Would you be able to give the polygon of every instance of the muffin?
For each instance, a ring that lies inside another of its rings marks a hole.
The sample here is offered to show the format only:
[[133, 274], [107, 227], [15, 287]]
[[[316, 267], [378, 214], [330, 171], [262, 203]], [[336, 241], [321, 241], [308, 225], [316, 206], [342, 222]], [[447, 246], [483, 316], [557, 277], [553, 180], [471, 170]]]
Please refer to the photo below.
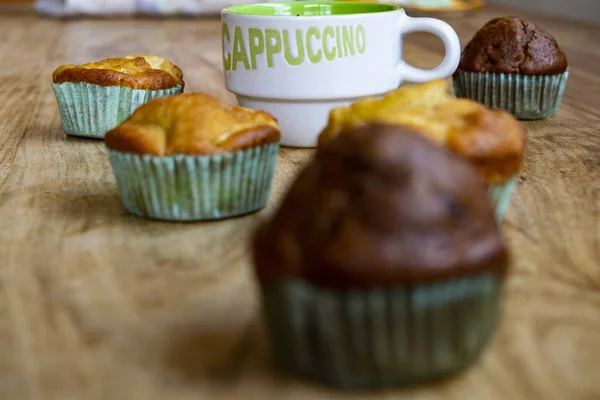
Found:
[[523, 165], [527, 138], [526, 130], [512, 115], [500, 110], [491, 110], [475, 101], [450, 97], [446, 92], [447, 84], [443, 81], [433, 81], [424, 84], [405, 86], [389, 93], [381, 99], [364, 98], [347, 107], [340, 107], [331, 111], [328, 123], [319, 137], [319, 146], [326, 144], [341, 133], [355, 127], [373, 123], [380, 123], [409, 126], [432, 141], [443, 146], [470, 162], [487, 184], [499, 220], [503, 219], [514, 189], [517, 175]]
[[122, 122], [140, 105], [152, 99], [182, 93], [184, 86], [182, 71], [163, 57], [148, 55], [111, 59], [80, 65], [62, 65], [53, 72], [53, 87], [57, 100], [62, 123], [65, 133], [69, 135], [102, 139], [105, 133]]
[[126, 210], [135, 215], [159, 220], [178, 221], [194, 221], [226, 218], [256, 211], [264, 207], [268, 200], [279, 146], [280, 130], [276, 120], [265, 112], [227, 105], [207, 94], [193, 93], [155, 99], [140, 106], [127, 120], [107, 133], [104, 139], [120, 193]]
[[482, 179], [467, 162], [407, 128], [388, 125], [369, 125], [349, 130], [318, 149], [315, 157], [300, 175], [271, 219], [257, 229], [253, 244], [253, 261], [260, 286], [267, 329], [276, 361], [286, 370], [301, 376], [338, 387], [372, 389], [429, 381], [459, 372], [477, 360], [493, 334], [499, 315], [503, 283], [510, 260]]
[[520, 120], [532, 120], [550, 118], [555, 116], [562, 100], [568, 77], [568, 65], [567, 58], [554, 38], [534, 23], [514, 17], [506, 17], [492, 20], [479, 30], [463, 51], [459, 66], [453, 77], [456, 96], [475, 100], [495, 109], [501, 109], [511, 113]]

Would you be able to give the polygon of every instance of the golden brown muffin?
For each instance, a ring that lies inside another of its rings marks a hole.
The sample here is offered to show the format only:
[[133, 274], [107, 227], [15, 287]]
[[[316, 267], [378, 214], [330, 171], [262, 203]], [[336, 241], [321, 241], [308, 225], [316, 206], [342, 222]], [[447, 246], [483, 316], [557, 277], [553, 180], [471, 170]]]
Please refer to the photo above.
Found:
[[380, 100], [372, 98], [361, 99], [350, 106], [337, 108], [330, 113], [328, 124], [319, 137], [319, 146], [329, 142], [341, 132], [370, 123], [378, 123], [402, 125], [415, 129], [428, 138], [470, 161], [488, 184], [496, 184], [504, 182], [514, 175], [523, 165], [526, 142], [526, 131], [522, 125], [508, 113], [501, 111], [493, 111], [478, 103], [470, 100], [451, 98], [446, 92], [446, 83], [442, 81], [434, 81], [425, 84], [403, 87], [388, 94]]
[[265, 112], [226, 104], [206, 94], [200, 92], [159, 98], [139, 107], [128, 119], [105, 135], [105, 142], [108, 148], [124, 152], [162, 156], [178, 154], [203, 155], [244, 149], [280, 141], [280, 129], [275, 118]]
[[516, 17], [504, 17], [491, 20], [478, 31], [464, 49], [458, 71], [477, 72], [508, 73], [516, 73], [530, 75], [548, 75], [564, 73], [567, 69], [568, 65], [566, 56], [553, 37], [536, 24]]
[[181, 69], [162, 57], [150, 55], [142, 56], [129, 56], [122, 58], [107, 59], [102, 61], [79, 65], [66, 65], [58, 67], [53, 74], [53, 83], [82, 82], [104, 86], [125, 86], [132, 89], [151, 90], [162, 90], [172, 88], [179, 85], [184, 86], [183, 75]]

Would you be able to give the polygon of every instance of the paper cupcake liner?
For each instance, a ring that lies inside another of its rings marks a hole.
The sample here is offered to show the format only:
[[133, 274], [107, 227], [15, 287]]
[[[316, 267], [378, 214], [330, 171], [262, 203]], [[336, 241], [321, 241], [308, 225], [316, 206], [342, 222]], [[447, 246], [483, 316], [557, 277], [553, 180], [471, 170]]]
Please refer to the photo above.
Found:
[[568, 77], [568, 70], [561, 74], [551, 75], [535, 75], [484, 73], [465, 72], [460, 71], [454, 75], [454, 87], [456, 96], [460, 98], [469, 98], [485, 105], [493, 109], [501, 109], [511, 113], [519, 120], [531, 120], [551, 118], [555, 116], [562, 100]]
[[278, 152], [279, 144], [271, 144], [245, 150], [206, 156], [179, 155], [163, 157], [148, 155], [140, 155], [108, 150], [109, 157], [114, 171], [119, 191], [126, 210], [135, 215], [159, 220], [174, 221], [194, 221], [220, 219], [250, 213], [263, 208], [268, 202]]
[[492, 273], [477, 276], [461, 278], [436, 284], [386, 289], [335, 291], [316, 287], [297, 279], [275, 281], [263, 287], [263, 301], [266, 323], [276, 361], [287, 371], [318, 382], [344, 388], [374, 389], [414, 384], [446, 377], [464, 369], [476, 360], [492, 337], [499, 315], [502, 280]]
[[178, 94], [182, 92], [182, 87], [178, 86], [164, 90], [135, 90], [127, 87], [111, 86], [103, 86], [86, 83], [68, 83], [52, 84], [58, 104], [59, 111], [64, 131], [68, 135], [92, 138], [102, 139], [107, 132], [117, 126], [127, 118], [141, 105], [155, 98]]
[[503, 220], [510, 203], [512, 195], [516, 186], [516, 182], [517, 178], [514, 176], [504, 183], [502, 184], [491, 185], [488, 190], [488, 195], [489, 195], [495, 210], [496, 217], [499, 222]]

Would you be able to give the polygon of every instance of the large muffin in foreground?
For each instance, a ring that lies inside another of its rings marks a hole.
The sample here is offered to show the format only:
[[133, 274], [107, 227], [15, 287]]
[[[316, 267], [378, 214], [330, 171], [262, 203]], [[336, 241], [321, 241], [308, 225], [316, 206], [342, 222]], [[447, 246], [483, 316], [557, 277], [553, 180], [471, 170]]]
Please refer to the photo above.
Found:
[[258, 229], [253, 244], [254, 265], [261, 289], [266, 322], [276, 361], [286, 370], [298, 375], [335, 386], [372, 389], [427, 381], [453, 374], [465, 368], [477, 359], [492, 336], [498, 317], [503, 282], [509, 263], [509, 257], [482, 180], [467, 162], [413, 132], [397, 126], [371, 125], [349, 130], [318, 149], [314, 159], [299, 176], [273, 217]]
[[454, 76], [454, 86], [457, 97], [471, 98], [492, 108], [506, 110], [522, 120], [543, 119], [555, 116], [562, 100], [568, 77], [568, 63], [567, 58], [555, 39], [540, 27], [532, 22], [515, 17], [505, 17], [491, 20], [477, 32], [464, 49], [459, 66]]
[[491, 110], [474, 101], [466, 99], [457, 99], [448, 95], [446, 82], [439, 80], [417, 85], [403, 86], [380, 99], [364, 98], [346, 107], [340, 107], [331, 111], [328, 122], [319, 138], [319, 147], [352, 128], [374, 123], [392, 124], [411, 127], [425, 137], [469, 161], [488, 185], [489, 194], [493, 201], [498, 219], [502, 220], [509, 205], [515, 185], [517, 175], [524, 164], [527, 133], [523, 125], [508, 113], [498, 110]]
[[58, 103], [63, 128], [68, 135], [95, 138], [102, 138], [106, 132], [125, 120], [138, 106], [152, 99], [182, 93], [184, 86], [183, 75], [180, 69], [163, 57], [148, 55], [109, 59], [80, 65], [62, 65], [53, 72], [53, 87]]
[[117, 182], [126, 210], [136, 215], [160, 220], [181, 221], [194, 221], [227, 218], [256, 211], [264, 207], [268, 200], [279, 146], [280, 132], [276, 119], [264, 112], [226, 104], [206, 94], [192, 93], [155, 99], [139, 107], [126, 121], [107, 133], [104, 139]]

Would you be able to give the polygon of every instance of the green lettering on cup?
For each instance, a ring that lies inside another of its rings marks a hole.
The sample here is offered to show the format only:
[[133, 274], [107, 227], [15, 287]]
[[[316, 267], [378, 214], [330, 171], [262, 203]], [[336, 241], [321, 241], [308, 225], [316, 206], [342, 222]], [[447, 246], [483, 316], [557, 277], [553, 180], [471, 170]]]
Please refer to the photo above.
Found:
[[256, 57], [264, 52], [264, 39], [263, 34], [261, 30], [257, 28], [249, 28], [248, 31], [249, 48], [250, 52], [251, 66], [252, 69], [256, 69]]
[[297, 57], [292, 57], [290, 41], [288, 30], [283, 30], [283, 40], [284, 52], [285, 58], [289, 65], [295, 66], [301, 64], [304, 58], [304, 48], [303, 43], [302, 30], [296, 28], [295, 33], [296, 39]]
[[365, 29], [362, 25], [358, 25], [357, 29], [356, 30], [356, 47], [359, 54], [364, 54], [364, 53], [366, 49], [366, 36]]
[[307, 30], [306, 37], [306, 42], [307, 54], [310, 61], [315, 64], [320, 62], [322, 58], [322, 49], [317, 50], [317, 53], [313, 52], [313, 48], [311, 39], [319, 40], [321, 37], [319, 30], [314, 27], [312, 27]]
[[222, 46], [223, 62], [224, 70], [228, 72], [231, 68], [231, 55], [228, 53], [226, 56], [225, 51], [225, 41], [229, 42], [231, 38], [230, 35], [229, 29], [226, 23], [222, 23]]
[[338, 58], [342, 58], [342, 52], [343, 48], [342, 41], [342, 36], [340, 30], [340, 26], [336, 26], [335, 30], [336, 32], [336, 42], [337, 52]]
[[266, 49], [267, 63], [268, 67], [270, 68], [274, 66], [273, 56], [281, 51], [281, 36], [279, 31], [272, 29], [266, 29], [265, 32]]
[[336, 54], [336, 49], [335, 45], [331, 50], [328, 50], [327, 45], [327, 37], [330, 36], [332, 40], [335, 40], [335, 35], [334, 30], [332, 27], [328, 26], [323, 29], [322, 44], [325, 57], [328, 61], [332, 61], [335, 58]]
[[355, 56], [355, 46], [353, 26], [349, 26], [351, 27], [343, 26], [342, 31], [344, 52], [344, 56], [347, 57], [350, 55]]
[[234, 32], [233, 58], [233, 64], [232, 69], [235, 70], [237, 69], [237, 63], [242, 62], [246, 70], [250, 69], [250, 67], [247, 54], [243, 37], [242, 32], [240, 27], [236, 26]]

